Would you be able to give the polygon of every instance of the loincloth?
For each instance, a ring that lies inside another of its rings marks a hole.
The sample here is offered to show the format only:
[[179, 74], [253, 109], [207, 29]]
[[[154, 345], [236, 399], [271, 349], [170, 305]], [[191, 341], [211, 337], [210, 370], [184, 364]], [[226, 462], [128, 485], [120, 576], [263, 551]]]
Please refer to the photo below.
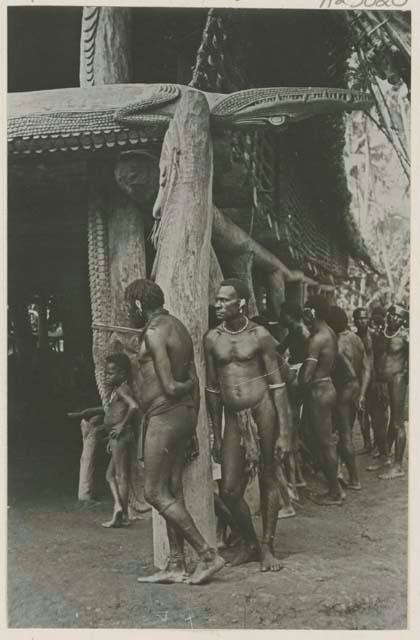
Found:
[[252, 414], [252, 408], [248, 408], [234, 413], [236, 417], [238, 429], [241, 437], [240, 444], [245, 450], [245, 460], [246, 462], [245, 471], [250, 477], [250, 479], [254, 478], [259, 469], [261, 452], [259, 442], [258, 428]]
[[[170, 403], [165, 400], [160, 401], [159, 403], [150, 407], [143, 416], [141, 421], [137, 455], [138, 459], [142, 461], [144, 460], [145, 439], [151, 418], [168, 413], [181, 407], [192, 409], [196, 409], [192, 399], [188, 397], [181, 399], [175, 403]], [[188, 464], [198, 457], [199, 453], [198, 439], [194, 428], [194, 432], [188, 442], [185, 453], [185, 462]]]

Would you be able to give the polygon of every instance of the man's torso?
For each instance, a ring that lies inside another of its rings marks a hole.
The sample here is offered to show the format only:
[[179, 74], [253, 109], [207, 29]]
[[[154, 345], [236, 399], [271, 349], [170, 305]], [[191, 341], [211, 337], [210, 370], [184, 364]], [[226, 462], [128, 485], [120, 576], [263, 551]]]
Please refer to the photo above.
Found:
[[237, 411], [254, 406], [261, 400], [268, 387], [267, 382], [266, 372], [262, 361], [258, 330], [264, 330], [251, 322], [247, 330], [235, 335], [231, 335], [220, 327], [213, 329], [209, 335], [211, 339], [213, 356], [216, 366], [222, 399], [226, 408]]

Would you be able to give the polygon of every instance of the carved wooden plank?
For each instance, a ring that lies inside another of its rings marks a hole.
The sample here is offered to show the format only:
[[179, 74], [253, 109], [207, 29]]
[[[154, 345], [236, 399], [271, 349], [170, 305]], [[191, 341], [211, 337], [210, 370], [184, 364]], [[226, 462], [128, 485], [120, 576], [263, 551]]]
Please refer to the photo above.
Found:
[[[166, 175], [167, 179], [158, 197], [158, 202], [163, 202], [156, 259], [154, 270], [156, 281], [164, 291], [167, 309], [186, 325], [193, 339], [195, 357], [201, 388], [201, 406], [197, 429], [200, 451], [199, 457], [185, 469], [184, 486], [186, 503], [203, 535], [211, 545], [215, 545], [215, 523], [209, 445], [209, 435], [204, 394], [205, 378], [204, 356], [202, 339], [208, 325], [208, 299], [212, 219], [213, 215], [212, 190], [213, 156], [209, 125], [209, 109], [205, 97], [194, 91], [187, 91], [183, 96], [165, 137], [161, 159], [161, 176]], [[167, 542], [166, 529], [163, 519], [154, 512], [153, 521], [154, 558], [156, 566], [162, 567], [166, 558]]]

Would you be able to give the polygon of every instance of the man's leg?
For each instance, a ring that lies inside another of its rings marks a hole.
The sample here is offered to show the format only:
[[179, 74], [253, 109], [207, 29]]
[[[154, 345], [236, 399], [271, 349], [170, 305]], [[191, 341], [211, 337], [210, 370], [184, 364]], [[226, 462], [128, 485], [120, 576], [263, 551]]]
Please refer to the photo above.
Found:
[[115, 457], [114, 453], [115, 447], [115, 443], [110, 443], [111, 459], [106, 472], [106, 479], [109, 485], [114, 501], [114, 506], [113, 517], [108, 521], [102, 523], [102, 526], [106, 528], [118, 528], [122, 526], [123, 520], [124, 506], [119, 492], [119, 488], [116, 480], [115, 467]]
[[278, 436], [278, 421], [276, 411], [270, 393], [266, 393], [260, 404], [253, 412], [254, 418], [258, 426], [261, 450], [261, 468], [260, 477], [261, 507], [263, 519], [263, 536], [261, 546], [261, 571], [278, 571], [283, 567], [274, 554], [274, 539], [279, 509], [279, 487], [286, 482], [279, 462], [275, 460], [274, 455], [275, 443]]
[[382, 479], [393, 479], [399, 477], [403, 477], [405, 474], [402, 467], [406, 444], [406, 436], [404, 418], [404, 410], [405, 398], [407, 391], [407, 386], [405, 374], [397, 374], [389, 385], [390, 389], [390, 399], [391, 411], [390, 430], [392, 428], [395, 434], [393, 437], [395, 440], [395, 451], [394, 462], [389, 471], [378, 476]]
[[[177, 407], [171, 411], [151, 418], [147, 432], [145, 444], [145, 496], [147, 500], [182, 537], [189, 542], [199, 556], [199, 561], [196, 570], [190, 580], [191, 584], [199, 584], [205, 581], [224, 566], [224, 560], [208, 544], [198, 530], [184, 503], [183, 497], [174, 495], [173, 490], [174, 472], [176, 477], [179, 461], [178, 456], [184, 453], [193, 428], [192, 411], [183, 407]], [[139, 582], [157, 581], [151, 578], [139, 578]], [[175, 537], [172, 542], [176, 543]]]
[[[97, 428], [93, 420], [88, 421], [83, 419], [81, 422], [81, 429], [83, 444], [83, 448], [80, 463], [80, 467], [78, 493], [78, 499], [81, 501], [95, 500], [94, 483], [95, 459], [99, 441]], [[101, 416], [101, 423], [103, 419]]]
[[259, 559], [259, 547], [248, 504], [243, 497], [244, 489], [245, 465], [245, 451], [241, 444], [241, 437], [238, 427], [236, 414], [228, 412], [225, 408], [225, 426], [222, 445], [222, 466], [221, 497], [232, 515], [236, 525], [236, 529], [241, 533], [242, 543], [240, 551], [230, 564], [234, 566]]
[[349, 476], [349, 480], [346, 486], [350, 489], [357, 490], [361, 489], [357, 471], [356, 460], [352, 439], [352, 433], [356, 412], [356, 399], [358, 395], [358, 386], [350, 383], [338, 394], [336, 410], [335, 411], [339, 441], [338, 449], [342, 460], [346, 466]]
[[337, 469], [338, 469], [336, 448], [333, 442], [333, 433], [332, 412], [336, 402], [336, 393], [332, 382], [327, 381], [312, 385], [310, 392], [310, 400], [308, 407], [312, 421], [314, 433], [316, 437], [318, 445], [322, 470], [327, 481], [328, 487], [328, 491], [327, 495], [318, 497], [317, 502], [323, 505], [342, 505], [343, 500], [337, 477]]
[[387, 462], [389, 457], [387, 443], [388, 408], [389, 402], [388, 385], [381, 382], [376, 382], [373, 388], [372, 411], [372, 425], [374, 433], [375, 442], [378, 449], [379, 455], [376, 462], [367, 467], [367, 471], [376, 471], [382, 468]]

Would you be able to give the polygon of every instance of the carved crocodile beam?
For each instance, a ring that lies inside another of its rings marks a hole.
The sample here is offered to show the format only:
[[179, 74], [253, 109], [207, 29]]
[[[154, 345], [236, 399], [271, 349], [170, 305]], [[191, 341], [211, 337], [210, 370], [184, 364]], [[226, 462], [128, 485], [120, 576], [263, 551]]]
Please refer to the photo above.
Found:
[[[189, 87], [173, 84], [119, 84], [88, 88], [62, 89], [8, 94], [8, 147], [11, 154], [25, 154], [61, 151], [94, 150], [104, 148], [135, 146], [144, 142], [161, 140], [174, 114], [181, 96]], [[369, 94], [336, 88], [310, 88], [285, 87], [250, 89], [229, 94], [204, 93], [210, 109], [211, 126], [214, 130], [269, 127], [275, 130], [283, 128], [289, 124], [324, 113], [339, 113], [345, 111], [369, 109], [372, 103]]]

